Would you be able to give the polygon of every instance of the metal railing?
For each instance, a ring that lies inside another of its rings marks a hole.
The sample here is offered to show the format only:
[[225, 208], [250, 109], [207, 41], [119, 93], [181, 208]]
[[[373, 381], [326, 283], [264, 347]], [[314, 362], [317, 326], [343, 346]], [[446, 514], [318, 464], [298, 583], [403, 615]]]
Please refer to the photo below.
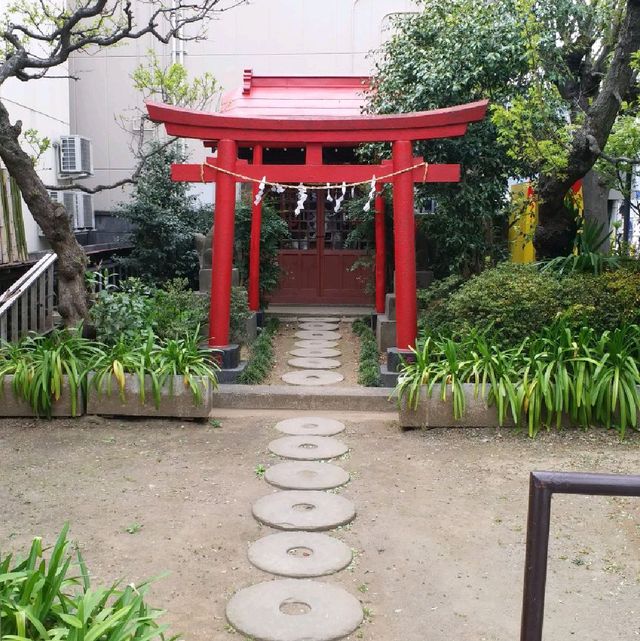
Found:
[[532, 472], [530, 478], [530, 486], [522, 617], [520, 641], [542, 641], [542, 636], [551, 510], [551, 500], [554, 493], [589, 495], [640, 497], [640, 476], [604, 474], [548, 472]]
[[53, 329], [54, 294], [55, 286], [54, 265], [57, 259], [57, 254], [51, 253], [44, 256], [0, 296], [0, 339], [16, 341], [29, 332], [43, 333]]

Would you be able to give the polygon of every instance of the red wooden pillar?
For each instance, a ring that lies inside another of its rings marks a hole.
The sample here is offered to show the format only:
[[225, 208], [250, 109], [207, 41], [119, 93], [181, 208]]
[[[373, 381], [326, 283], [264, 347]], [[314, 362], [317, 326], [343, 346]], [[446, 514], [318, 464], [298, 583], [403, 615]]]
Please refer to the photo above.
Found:
[[[223, 172], [218, 172], [216, 184], [215, 207], [215, 220], [212, 247], [212, 275], [209, 326], [209, 345], [214, 348], [229, 345], [230, 299], [231, 292], [234, 237], [235, 205], [236, 205], [235, 178]], [[234, 171], [237, 157], [237, 145], [234, 140], [223, 139], [218, 142], [217, 151], [217, 163], [220, 168]]]
[[[405, 350], [415, 346], [417, 335], [416, 268], [415, 259], [415, 236], [413, 182], [412, 172], [405, 172], [393, 177], [394, 190], [393, 201], [394, 223], [395, 275], [397, 349]], [[412, 141], [402, 140], [394, 142], [392, 154], [394, 172], [413, 166]]]
[[[252, 212], [249, 253], [249, 272], [248, 297], [249, 309], [257, 312], [260, 308], [260, 251], [261, 227], [262, 203], [254, 204], [252, 201]], [[263, 160], [262, 145], [255, 145], [253, 152], [253, 164], [262, 164]], [[254, 202], [259, 189], [258, 185], [254, 183], [252, 194]]]
[[376, 313], [383, 314], [385, 310], [386, 278], [386, 251], [385, 212], [385, 205], [382, 191], [378, 190], [376, 194], [375, 199], [375, 237], [376, 259], [375, 266], [376, 288]]

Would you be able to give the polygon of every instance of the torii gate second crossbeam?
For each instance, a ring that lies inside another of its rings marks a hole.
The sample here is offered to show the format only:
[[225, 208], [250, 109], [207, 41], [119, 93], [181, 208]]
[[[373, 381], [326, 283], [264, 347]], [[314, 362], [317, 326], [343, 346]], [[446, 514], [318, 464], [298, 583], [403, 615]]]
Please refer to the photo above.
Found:
[[[206, 146], [217, 148], [217, 156], [199, 164], [174, 165], [171, 170], [174, 181], [216, 182], [215, 210], [209, 344], [213, 347], [226, 347], [229, 341], [230, 302], [235, 210], [236, 182], [248, 181], [259, 182], [265, 175], [270, 182], [305, 185], [350, 182], [369, 182], [374, 175], [393, 183], [393, 205], [396, 293], [397, 348], [405, 351], [415, 346], [417, 330], [414, 198], [413, 187], [415, 182], [459, 182], [460, 165], [427, 165], [422, 158], [413, 156], [412, 141], [465, 135], [469, 123], [482, 120], [486, 112], [488, 100], [444, 109], [387, 116], [364, 115], [350, 118], [322, 118], [300, 117], [284, 119], [229, 116], [184, 109], [162, 104], [147, 103], [147, 108], [152, 121], [164, 123], [169, 135], [202, 140]], [[322, 160], [322, 145], [352, 146], [368, 142], [392, 142], [392, 159], [377, 165], [323, 165]], [[263, 146], [284, 147], [293, 145], [306, 147], [305, 165], [271, 165], [261, 163]], [[252, 225], [251, 262], [258, 265], [256, 253], [259, 249], [259, 225]], [[254, 147], [253, 163], [238, 159], [238, 145]], [[252, 215], [260, 217], [255, 207]], [[257, 228], [257, 242], [252, 238]]]

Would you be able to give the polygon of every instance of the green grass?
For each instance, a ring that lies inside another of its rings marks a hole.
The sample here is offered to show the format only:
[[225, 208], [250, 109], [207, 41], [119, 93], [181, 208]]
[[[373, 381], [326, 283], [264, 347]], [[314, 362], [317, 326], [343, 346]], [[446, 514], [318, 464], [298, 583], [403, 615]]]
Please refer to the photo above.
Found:
[[363, 386], [370, 387], [376, 387], [380, 386], [380, 373], [379, 360], [380, 356], [375, 335], [370, 326], [363, 319], [357, 319], [353, 324], [352, 328], [355, 334], [359, 336], [360, 340], [360, 349], [358, 373], [358, 383]]
[[272, 318], [267, 323], [259, 335], [252, 344], [250, 350], [250, 355], [247, 366], [244, 371], [239, 377], [238, 381], [243, 384], [260, 384], [267, 378], [274, 364], [273, 340], [280, 324], [278, 319]]

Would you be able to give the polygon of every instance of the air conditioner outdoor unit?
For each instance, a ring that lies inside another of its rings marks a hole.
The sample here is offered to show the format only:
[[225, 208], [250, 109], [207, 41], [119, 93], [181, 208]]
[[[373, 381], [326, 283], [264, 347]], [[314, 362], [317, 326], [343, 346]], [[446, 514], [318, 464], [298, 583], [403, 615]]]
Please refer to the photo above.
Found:
[[93, 174], [92, 149], [91, 139], [76, 135], [62, 136], [57, 146], [58, 166], [58, 173], [60, 177], [78, 176], [88, 176]]
[[[95, 219], [93, 205], [93, 198], [91, 194], [87, 194], [83, 192], [74, 190], [57, 190], [48, 192], [52, 200], [63, 204], [71, 221], [74, 231], [85, 231], [95, 229]], [[41, 229], [39, 234], [42, 235]]]

